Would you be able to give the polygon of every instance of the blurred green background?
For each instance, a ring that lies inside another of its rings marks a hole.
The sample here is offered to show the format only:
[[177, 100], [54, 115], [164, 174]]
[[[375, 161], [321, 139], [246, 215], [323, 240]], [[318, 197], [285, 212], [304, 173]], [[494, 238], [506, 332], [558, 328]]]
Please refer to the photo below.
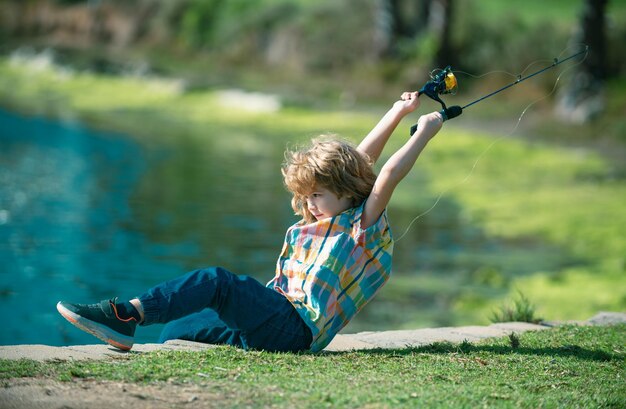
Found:
[[[271, 278], [286, 228], [295, 221], [279, 174], [284, 148], [329, 131], [358, 142], [404, 90], [420, 88], [433, 69], [452, 65], [459, 82], [458, 94], [443, 97], [448, 105], [463, 104], [582, 49], [584, 43], [592, 48], [586, 58], [572, 60], [474, 106], [446, 125], [399, 187], [388, 209], [396, 239], [393, 279], [345, 331], [375, 330], [487, 323], [492, 312], [522, 292], [537, 309], [537, 317], [549, 320], [587, 318], [600, 310], [626, 311], [626, 59], [623, 52], [626, 36], [626, 3], [618, 1], [376, 0], [266, 0], [2, 1], [0, 5], [0, 302], [13, 313], [0, 337], [0, 344], [43, 343], [56, 345], [93, 342], [58, 318], [53, 305], [60, 299], [86, 303], [117, 295], [130, 298], [155, 283], [205, 265], [221, 265], [265, 282]], [[384, 160], [405, 141], [416, 114], [401, 124], [385, 151]], [[160, 328], [145, 329], [138, 341], [154, 341]], [[437, 103], [423, 98], [421, 112], [440, 109]], [[37, 300], [25, 309], [23, 299]]]

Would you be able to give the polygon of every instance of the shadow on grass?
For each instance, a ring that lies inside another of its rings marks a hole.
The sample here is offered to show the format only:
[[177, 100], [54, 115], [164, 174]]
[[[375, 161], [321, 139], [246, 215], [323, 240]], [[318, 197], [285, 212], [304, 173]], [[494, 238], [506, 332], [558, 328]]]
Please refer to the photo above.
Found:
[[514, 348], [504, 345], [474, 345], [468, 342], [457, 344], [446, 342], [437, 342], [429, 345], [417, 347], [411, 347], [399, 349], [376, 349], [347, 352], [333, 352], [333, 354], [359, 353], [361, 354], [384, 355], [390, 357], [399, 357], [414, 354], [466, 354], [486, 352], [487, 353], [505, 355], [534, 355], [539, 356], [567, 358], [571, 357], [582, 360], [595, 361], [624, 361], [624, 357], [616, 353], [612, 353], [599, 349], [588, 349], [575, 345], [565, 345], [558, 347], [520, 347]]

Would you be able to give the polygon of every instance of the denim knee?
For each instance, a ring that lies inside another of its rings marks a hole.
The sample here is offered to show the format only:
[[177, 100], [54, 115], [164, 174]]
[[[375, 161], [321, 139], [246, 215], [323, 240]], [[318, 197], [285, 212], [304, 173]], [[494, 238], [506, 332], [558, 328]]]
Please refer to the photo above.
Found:
[[158, 343], [164, 343], [169, 340], [178, 339], [181, 337], [180, 331], [178, 330], [176, 321], [173, 321], [165, 325], [165, 326], [161, 332]]
[[211, 267], [192, 271], [183, 275], [161, 283], [151, 288], [144, 294], [137, 296], [143, 308], [144, 316], [143, 326], [157, 323], [166, 323], [213, 306], [207, 300], [216, 301], [215, 296], [223, 293], [225, 289], [231, 288], [234, 281], [234, 274], [221, 267]]

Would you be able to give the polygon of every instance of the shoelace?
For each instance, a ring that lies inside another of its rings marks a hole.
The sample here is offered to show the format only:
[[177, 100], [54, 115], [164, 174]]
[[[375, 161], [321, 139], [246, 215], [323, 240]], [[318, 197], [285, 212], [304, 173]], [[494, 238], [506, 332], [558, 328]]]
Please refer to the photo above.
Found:
[[116, 300], [117, 302], [117, 297], [109, 301], [109, 304], [111, 307], [117, 319], [123, 322], [130, 322], [131, 320], [137, 322], [137, 319], [133, 317], [132, 316], [126, 319], [122, 318], [119, 316], [115, 302]]

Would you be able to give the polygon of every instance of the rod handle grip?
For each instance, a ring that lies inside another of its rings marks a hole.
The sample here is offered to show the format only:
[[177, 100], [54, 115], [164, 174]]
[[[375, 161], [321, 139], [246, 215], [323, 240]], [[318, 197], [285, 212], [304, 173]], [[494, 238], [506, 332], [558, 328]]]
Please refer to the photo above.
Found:
[[447, 120], [455, 118], [461, 115], [463, 110], [461, 106], [455, 105], [457, 106], [451, 106], [440, 111], [441, 116], [442, 115], [444, 123]]

